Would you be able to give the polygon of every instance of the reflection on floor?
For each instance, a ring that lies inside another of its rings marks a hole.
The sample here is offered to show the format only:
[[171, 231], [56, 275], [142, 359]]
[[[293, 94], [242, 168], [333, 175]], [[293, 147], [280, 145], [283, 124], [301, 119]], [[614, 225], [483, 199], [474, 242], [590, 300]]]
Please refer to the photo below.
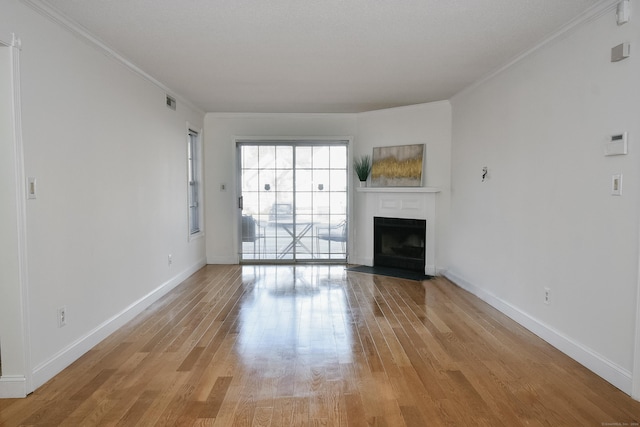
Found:
[[346, 278], [345, 266], [242, 266], [242, 281], [253, 285], [251, 295], [244, 299], [239, 312], [239, 331], [237, 351], [239, 357], [246, 361], [251, 361], [255, 358], [260, 358], [260, 363], [269, 362], [280, 363], [284, 360], [306, 359], [305, 365], [315, 360], [320, 362], [335, 359], [336, 363], [351, 362], [352, 332], [349, 326], [351, 320], [348, 316], [349, 311], [343, 284]]
[[440, 277], [421, 282], [346, 271], [344, 266], [262, 266], [212, 265], [203, 268], [25, 399], [0, 399], [0, 426], [43, 425], [92, 426], [96, 425], [263, 426], [543, 426], [635, 425], [640, 419], [640, 404], [489, 306]]

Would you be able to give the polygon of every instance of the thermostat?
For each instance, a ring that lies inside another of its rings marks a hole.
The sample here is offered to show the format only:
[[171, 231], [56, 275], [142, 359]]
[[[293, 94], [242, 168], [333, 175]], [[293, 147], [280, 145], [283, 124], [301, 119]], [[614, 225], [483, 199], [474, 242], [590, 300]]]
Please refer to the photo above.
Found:
[[627, 155], [627, 132], [610, 136], [610, 141], [605, 144], [604, 153], [605, 156], [622, 155]]

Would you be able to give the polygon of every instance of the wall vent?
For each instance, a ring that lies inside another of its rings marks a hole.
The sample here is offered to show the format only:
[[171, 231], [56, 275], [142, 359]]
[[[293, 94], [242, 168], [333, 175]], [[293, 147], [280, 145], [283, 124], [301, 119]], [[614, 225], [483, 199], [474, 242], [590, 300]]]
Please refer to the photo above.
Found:
[[168, 95], [166, 95], [166, 106], [171, 109], [175, 111], [176, 109], [176, 99]]

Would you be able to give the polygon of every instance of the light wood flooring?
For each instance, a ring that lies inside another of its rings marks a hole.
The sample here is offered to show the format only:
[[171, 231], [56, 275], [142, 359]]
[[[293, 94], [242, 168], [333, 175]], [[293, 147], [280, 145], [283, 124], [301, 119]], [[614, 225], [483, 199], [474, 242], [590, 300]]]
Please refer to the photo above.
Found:
[[25, 399], [0, 399], [0, 426], [41, 425], [91, 426], [95, 425], [264, 426], [576, 426], [635, 425], [640, 421], [640, 404], [473, 296], [440, 277], [423, 283], [345, 271], [344, 266], [208, 266], [204, 268]]

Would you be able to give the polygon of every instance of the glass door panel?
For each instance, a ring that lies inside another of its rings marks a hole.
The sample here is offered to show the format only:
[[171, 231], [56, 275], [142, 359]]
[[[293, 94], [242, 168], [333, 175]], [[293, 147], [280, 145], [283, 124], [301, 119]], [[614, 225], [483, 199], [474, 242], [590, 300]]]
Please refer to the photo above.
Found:
[[239, 168], [242, 208], [240, 259], [244, 261], [256, 260], [265, 261], [346, 261], [347, 233], [347, 145], [345, 141], [322, 143], [295, 142], [272, 144], [268, 143], [244, 142], [238, 144]]

